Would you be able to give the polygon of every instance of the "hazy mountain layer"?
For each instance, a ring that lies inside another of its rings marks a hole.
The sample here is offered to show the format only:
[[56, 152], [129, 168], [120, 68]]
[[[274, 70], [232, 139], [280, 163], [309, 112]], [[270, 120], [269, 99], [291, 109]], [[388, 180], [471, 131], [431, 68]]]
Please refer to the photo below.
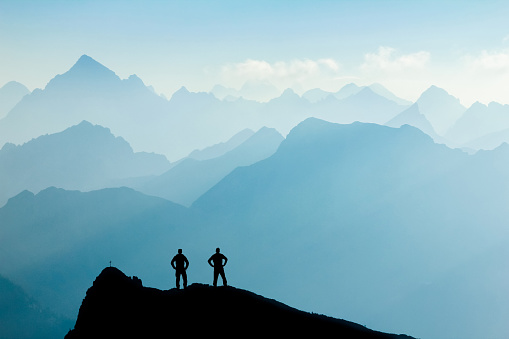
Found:
[[416, 103], [386, 123], [385, 124], [386, 126], [398, 128], [404, 125], [409, 125], [415, 127], [419, 129], [431, 137], [437, 142], [441, 137], [437, 135], [429, 121], [428, 121], [424, 115], [420, 113], [418, 104]]
[[201, 150], [195, 150], [188, 155], [188, 157], [197, 160], [207, 160], [215, 158], [221, 156], [230, 151], [234, 149], [240, 145], [252, 136], [255, 132], [249, 129], [245, 129], [236, 134], [231, 138], [228, 141], [213, 145]]
[[448, 93], [444, 90], [433, 85], [424, 92], [423, 92], [416, 102], [418, 105], [420, 113], [424, 115], [438, 135], [444, 136], [447, 132], [464, 113], [467, 109], [463, 106], [462, 106], [458, 99]]
[[190, 158], [185, 159], [161, 175], [147, 180], [143, 180], [140, 184], [129, 185], [127, 182], [126, 185], [146, 194], [162, 197], [185, 206], [189, 206], [200, 196], [212, 187], [233, 170], [240, 166], [247, 166], [266, 158], [273, 154], [277, 149], [279, 145], [284, 138], [274, 129], [262, 128], [257, 132], [237, 147], [221, 156], [212, 159], [202, 160], [197, 160]]
[[164, 156], [142, 152], [134, 153], [129, 144], [122, 138], [113, 136], [107, 128], [95, 126], [85, 121], [60, 133], [38, 137], [20, 146], [6, 144], [0, 151], [0, 182], [2, 189], [0, 193], [0, 205], [4, 204], [9, 198], [24, 190], [29, 190], [36, 193], [45, 188], [53, 186], [69, 189], [88, 190], [97, 189], [111, 186], [116, 180], [134, 177], [161, 174], [169, 168], [170, 164]]
[[52, 79], [43, 90], [36, 89], [30, 94], [24, 97], [9, 113], [4, 119], [0, 120], [0, 145], [9, 142], [16, 144], [20, 144], [45, 134], [55, 133], [77, 124], [84, 120], [110, 128], [115, 135], [120, 135], [128, 140], [135, 140], [136, 144], [134, 148], [138, 151], [155, 151], [149, 145], [162, 142], [160, 136], [165, 127], [160, 125], [168, 112], [168, 102], [145, 86], [141, 80], [134, 75], [122, 81], [115, 73], [84, 54], [69, 71]]
[[477, 102], [472, 105], [451, 128], [446, 135], [447, 138], [454, 141], [459, 144], [475, 146], [477, 148], [485, 148], [492, 149], [500, 145], [501, 142], [508, 142], [509, 138], [499, 138], [499, 142], [493, 142], [484, 144], [480, 141], [478, 146], [476, 140], [485, 137], [486, 140], [490, 139], [489, 135], [508, 129], [509, 129], [509, 105], [503, 105], [493, 102], [488, 105], [484, 105]]
[[317, 102], [325, 99], [329, 96], [333, 96], [340, 100], [359, 93], [362, 89], [368, 88], [377, 94], [398, 104], [403, 106], [407, 106], [412, 104], [410, 101], [399, 98], [384, 87], [382, 85], [375, 83], [369, 86], [358, 86], [352, 83], [346, 85], [337, 92], [335, 93], [325, 91], [318, 88], [309, 90], [302, 94], [302, 97], [312, 103], [316, 103]]
[[407, 107], [396, 103], [366, 88], [343, 100], [312, 104], [288, 89], [279, 97], [263, 103], [241, 99], [220, 101], [211, 93], [192, 93], [183, 87], [172, 95], [169, 101], [156, 94], [135, 75], [121, 80], [114, 72], [84, 54], [70, 70], [53, 78], [43, 90], [36, 90], [23, 98], [0, 122], [0, 146], [7, 142], [21, 144], [42, 135], [59, 132], [84, 120], [110, 128], [112, 133], [128, 140], [135, 151], [155, 152], [166, 155], [172, 162], [181, 159], [194, 150], [223, 142], [233, 135], [247, 128], [257, 130], [263, 127], [275, 128], [284, 135], [304, 119], [313, 116], [343, 123], [358, 121], [384, 123]]

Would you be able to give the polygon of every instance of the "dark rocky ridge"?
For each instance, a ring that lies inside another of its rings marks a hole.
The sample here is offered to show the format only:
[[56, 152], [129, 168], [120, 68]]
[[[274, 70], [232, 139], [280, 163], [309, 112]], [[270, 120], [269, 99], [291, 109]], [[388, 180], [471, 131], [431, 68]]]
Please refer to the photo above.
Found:
[[232, 287], [213, 287], [201, 284], [193, 284], [184, 290], [173, 289], [165, 291], [141, 286], [141, 281], [135, 277], [130, 278], [114, 267], [108, 267], [103, 270], [88, 291], [80, 309], [74, 329], [67, 334], [66, 339], [85, 338], [141, 337], [146, 338], [166, 336], [175, 337], [182, 335], [193, 337], [209, 335], [219, 335], [224, 338], [244, 336], [285, 337], [311, 335], [315, 337], [327, 336], [347, 338], [411, 338], [404, 335], [395, 335], [373, 331], [355, 323], [297, 310], [279, 302], [265, 298], [250, 292]]

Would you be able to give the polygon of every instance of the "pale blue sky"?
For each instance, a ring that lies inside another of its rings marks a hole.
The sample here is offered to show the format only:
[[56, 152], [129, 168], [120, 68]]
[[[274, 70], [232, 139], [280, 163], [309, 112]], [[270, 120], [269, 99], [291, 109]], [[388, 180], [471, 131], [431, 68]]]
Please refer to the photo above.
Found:
[[315, 86], [334, 91], [351, 81], [361, 85], [378, 81], [399, 96], [412, 100], [432, 84], [442, 87], [468, 105], [477, 100], [484, 102], [496, 101], [509, 104], [509, 23], [509, 2], [505, 1], [199, 1], [52, 1], [0, 0], [0, 86], [11, 80], [19, 81], [32, 89], [44, 86], [52, 77], [69, 69], [82, 54], [87, 54], [125, 78], [134, 73], [158, 91], [168, 96], [183, 85], [194, 91], [209, 91], [215, 83], [237, 88], [250, 79], [269, 81], [281, 89], [293, 86], [299, 93]]

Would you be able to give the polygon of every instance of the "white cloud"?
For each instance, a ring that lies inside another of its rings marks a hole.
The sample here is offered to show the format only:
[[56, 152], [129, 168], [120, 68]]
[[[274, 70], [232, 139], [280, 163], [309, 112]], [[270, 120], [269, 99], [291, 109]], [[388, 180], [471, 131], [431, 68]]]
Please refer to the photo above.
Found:
[[467, 56], [465, 58], [466, 62], [466, 66], [471, 70], [477, 72], [509, 72], [509, 49], [504, 51], [495, 51], [497, 52], [482, 51], [477, 57]]
[[367, 53], [364, 58], [364, 62], [360, 67], [361, 70], [367, 72], [377, 71], [388, 72], [398, 72], [410, 69], [423, 69], [428, 64], [430, 57], [430, 53], [426, 51], [421, 51], [410, 54], [397, 55], [396, 49], [389, 47], [381, 46], [376, 53]]
[[248, 59], [244, 62], [229, 64], [222, 67], [221, 71], [223, 79], [237, 79], [243, 82], [250, 80], [256, 80], [267, 81], [283, 88], [293, 86], [296, 84], [302, 84], [308, 81], [313, 81], [325, 78], [333, 79], [337, 74], [341, 67], [339, 63], [331, 58], [314, 60], [306, 59], [297, 59], [289, 61], [279, 61], [272, 63], [262, 60]]

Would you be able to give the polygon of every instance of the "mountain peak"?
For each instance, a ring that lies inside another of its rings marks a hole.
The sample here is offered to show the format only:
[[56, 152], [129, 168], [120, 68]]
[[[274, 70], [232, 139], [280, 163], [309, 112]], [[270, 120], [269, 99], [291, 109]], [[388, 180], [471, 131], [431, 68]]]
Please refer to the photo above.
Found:
[[289, 88], [286, 88], [288, 89], [285, 89], [281, 95], [281, 97], [297, 97], [301, 98], [298, 96], [299, 95], [295, 93], [293, 89]]
[[446, 133], [467, 109], [460, 103], [459, 99], [450, 94], [443, 89], [433, 85], [423, 92], [416, 102], [419, 106], [420, 111], [431, 124], [436, 133], [441, 136], [445, 135]]
[[423, 92], [417, 101], [418, 102], [423, 100], [424, 99], [431, 98], [435, 99], [438, 97], [448, 97], [453, 98], [459, 101], [459, 100], [455, 98], [451, 95], [445, 90], [441, 88], [434, 85], [433, 85]]
[[[291, 88], [287, 88], [280, 96], [269, 101], [269, 103], [276, 103], [278, 104], [292, 102], [301, 102], [301, 97], [297, 94]], [[308, 101], [304, 99], [305, 103], [306, 102]]]
[[58, 88], [66, 90], [70, 88], [96, 88], [109, 88], [116, 82], [121, 80], [114, 72], [92, 58], [86, 55], [82, 55], [74, 65], [66, 72], [64, 74], [58, 75], [49, 82], [45, 89], [54, 89]]
[[181, 97], [184, 97], [190, 94], [189, 90], [184, 86], [178, 89], [178, 90], [174, 92], [170, 100], [170, 101]]
[[102, 72], [110, 72], [114, 74], [114, 72], [110, 70], [106, 67], [92, 58], [87, 55], [83, 54], [77, 61], [69, 71], [74, 71], [72, 72], [80, 71], [84, 71], [91, 72], [89, 71], [97, 72], [101, 71]]

